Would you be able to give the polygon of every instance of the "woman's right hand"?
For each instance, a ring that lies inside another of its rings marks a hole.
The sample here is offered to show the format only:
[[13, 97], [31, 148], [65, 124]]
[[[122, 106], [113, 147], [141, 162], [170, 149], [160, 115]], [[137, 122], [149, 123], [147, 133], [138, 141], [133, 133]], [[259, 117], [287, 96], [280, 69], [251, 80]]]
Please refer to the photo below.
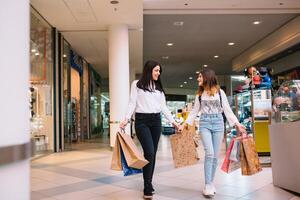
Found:
[[122, 121], [119, 126], [121, 129], [125, 129], [126, 125], [127, 127], [128, 122], [129, 121], [125, 119], [125, 120]]

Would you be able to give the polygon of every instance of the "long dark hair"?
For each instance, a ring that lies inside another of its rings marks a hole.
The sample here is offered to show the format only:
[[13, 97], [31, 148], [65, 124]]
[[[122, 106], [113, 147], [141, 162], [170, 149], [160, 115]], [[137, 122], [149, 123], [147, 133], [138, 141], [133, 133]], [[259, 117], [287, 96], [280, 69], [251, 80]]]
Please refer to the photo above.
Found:
[[207, 91], [210, 96], [211, 96], [218, 92], [220, 88], [219, 84], [218, 83], [217, 78], [214, 71], [210, 69], [204, 69], [199, 73], [201, 74], [203, 79], [203, 83], [202, 86], [199, 86], [198, 91], [198, 95], [200, 95], [201, 96], [205, 89]]
[[143, 73], [142, 76], [137, 83], [137, 87], [144, 90], [145, 91], [153, 92], [154, 91], [150, 88], [150, 84], [152, 80], [155, 85], [155, 90], [157, 90], [163, 92], [164, 92], [162, 84], [159, 76], [157, 81], [153, 80], [152, 75], [153, 68], [154, 68], [157, 66], [161, 67], [160, 68], [160, 74], [162, 73], [162, 69], [161, 65], [157, 62], [152, 60], [150, 60], [146, 62], [143, 69]]

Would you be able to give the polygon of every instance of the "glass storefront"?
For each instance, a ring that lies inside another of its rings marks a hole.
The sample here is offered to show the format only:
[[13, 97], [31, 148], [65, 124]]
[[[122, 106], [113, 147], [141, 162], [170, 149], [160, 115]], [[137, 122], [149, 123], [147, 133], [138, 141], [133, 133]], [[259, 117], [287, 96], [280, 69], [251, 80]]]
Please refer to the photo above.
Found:
[[90, 139], [89, 122], [89, 95], [90, 97], [89, 90], [89, 66], [87, 62], [85, 60], [83, 63], [83, 69], [82, 82], [83, 80], [82, 89], [83, 90], [82, 93], [83, 93], [82, 100], [82, 113], [81, 117], [82, 123], [82, 130], [83, 138], [86, 139]]
[[43, 20], [41, 16], [33, 10], [31, 10], [30, 25], [30, 84], [29, 92], [30, 118], [30, 128], [31, 138], [35, 155], [41, 154], [49, 150], [53, 150], [54, 146], [53, 131], [54, 133], [53, 125], [54, 121], [53, 110], [53, 71], [54, 67], [53, 56], [53, 36], [52, 27], [47, 22]]
[[84, 80], [88, 82], [88, 72], [84, 77], [84, 73], [87, 69], [84, 70], [84, 66], [87, 67], [87, 63], [78, 55], [73, 51], [68, 43], [64, 40], [63, 47], [63, 102], [64, 140], [64, 149], [72, 149], [72, 144], [83, 141], [88, 137], [87, 134], [88, 134], [87, 129], [88, 124], [85, 123], [87, 118], [87, 114], [85, 106], [87, 102], [86, 98], [83, 98], [83, 92], [89, 89], [83, 84]]
[[62, 82], [63, 88], [63, 122], [64, 126], [63, 130], [64, 144], [64, 149], [68, 149], [71, 148], [72, 141], [71, 132], [71, 95], [70, 91], [71, 79], [70, 75], [71, 70], [70, 63], [70, 46], [65, 40], [63, 43], [63, 84]]
[[97, 72], [91, 67], [90, 68], [90, 116], [91, 139], [99, 138], [103, 132], [103, 117], [101, 113], [101, 84], [101, 78]]

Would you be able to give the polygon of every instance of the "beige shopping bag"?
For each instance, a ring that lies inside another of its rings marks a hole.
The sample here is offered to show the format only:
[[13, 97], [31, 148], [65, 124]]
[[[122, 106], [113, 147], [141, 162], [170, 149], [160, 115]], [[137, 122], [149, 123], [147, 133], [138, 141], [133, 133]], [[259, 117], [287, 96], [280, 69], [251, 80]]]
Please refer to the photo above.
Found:
[[197, 157], [196, 150], [196, 146], [194, 141], [195, 131], [195, 127], [193, 126], [186, 129], [184, 129], [181, 133], [177, 133], [175, 134], [170, 136], [170, 140], [171, 144], [173, 158], [174, 164], [176, 168], [181, 167], [192, 165], [196, 164], [198, 160]]
[[121, 159], [121, 150], [122, 150], [126, 161], [128, 166], [137, 169], [142, 169], [148, 162], [141, 153], [138, 149], [131, 137], [127, 134], [118, 132], [116, 136], [116, 140], [111, 164], [111, 169], [118, 170], [122, 170]]

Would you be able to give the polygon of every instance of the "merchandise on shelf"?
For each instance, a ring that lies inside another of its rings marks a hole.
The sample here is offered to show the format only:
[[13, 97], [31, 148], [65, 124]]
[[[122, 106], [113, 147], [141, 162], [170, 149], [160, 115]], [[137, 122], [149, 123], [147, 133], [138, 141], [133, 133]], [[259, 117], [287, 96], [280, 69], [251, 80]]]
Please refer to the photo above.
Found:
[[293, 80], [291, 81], [287, 81], [281, 84], [275, 96], [273, 103], [273, 109], [275, 112], [275, 121], [278, 122], [289, 122], [296, 121], [300, 120], [300, 80]]

